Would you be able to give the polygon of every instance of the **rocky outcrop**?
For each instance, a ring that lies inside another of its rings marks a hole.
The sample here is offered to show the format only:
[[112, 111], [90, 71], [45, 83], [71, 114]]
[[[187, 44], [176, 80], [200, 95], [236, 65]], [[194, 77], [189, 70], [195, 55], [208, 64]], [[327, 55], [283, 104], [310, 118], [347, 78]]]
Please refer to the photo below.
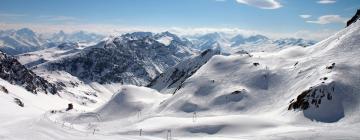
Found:
[[155, 34], [148, 32], [135, 32], [112, 38], [80, 51], [76, 56], [67, 57], [57, 61], [48, 63], [47, 65], [47, 69], [52, 71], [63, 70], [79, 78], [85, 82], [98, 82], [102, 84], [109, 83], [118, 83], [140, 85], [146, 85], [158, 75], [166, 69], [179, 63], [183, 59], [191, 56], [190, 45], [188, 41], [184, 41], [169, 32], [159, 34]]
[[291, 109], [297, 110], [297, 109], [301, 110], [305, 110], [309, 108], [310, 106], [311, 105], [317, 108], [319, 108], [319, 107], [324, 99], [331, 100], [332, 100], [335, 88], [332, 84], [329, 88], [327, 85], [321, 85], [317, 87], [312, 87], [302, 92], [297, 98], [292, 100], [289, 105], [288, 110], [293, 110]]
[[358, 20], [359, 20], [360, 16], [360, 9], [358, 10], [357, 10], [356, 14], [348, 21], [347, 22], [347, 26], [349, 26], [354, 23]]
[[220, 51], [216, 50], [212, 50], [210, 49], [201, 53], [200, 55], [190, 59], [184, 61], [173, 67], [168, 69], [168, 70], [161, 74], [154, 80], [148, 85], [148, 87], [167, 93], [173, 93], [179, 89], [184, 81], [188, 78], [192, 76], [195, 72], [207, 62], [212, 56], [220, 54]]
[[23, 87], [27, 90], [35, 94], [39, 93], [37, 92], [42, 92], [46, 93], [55, 94], [57, 93], [57, 90], [55, 86], [44, 79], [38, 76], [21, 64], [14, 58], [5, 54], [6, 53], [0, 52], [0, 78], [1, 78], [9, 82], [9, 83], [19, 85]]
[[335, 122], [339, 120], [345, 116], [343, 103], [344, 94], [340, 93], [345, 91], [342, 90], [347, 88], [346, 85], [339, 83], [331, 82], [329, 83], [322, 83], [316, 86], [310, 88], [302, 92], [297, 98], [292, 100], [288, 108], [290, 110], [298, 110], [303, 111], [305, 117], [310, 118], [308, 119], [324, 122], [330, 123], [331, 122]]

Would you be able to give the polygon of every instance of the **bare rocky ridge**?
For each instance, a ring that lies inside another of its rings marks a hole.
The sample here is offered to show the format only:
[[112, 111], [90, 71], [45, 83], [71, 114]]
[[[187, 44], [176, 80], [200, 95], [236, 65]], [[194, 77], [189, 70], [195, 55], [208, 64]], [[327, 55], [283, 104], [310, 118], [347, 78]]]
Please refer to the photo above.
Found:
[[10, 83], [22, 86], [27, 90], [35, 94], [39, 93], [37, 92], [42, 92], [46, 93], [55, 94], [57, 93], [57, 90], [55, 86], [42, 78], [38, 76], [34, 73], [26, 68], [21, 64], [14, 58], [2, 52], [0, 52], [0, 78], [4, 79]]
[[190, 77], [203, 65], [209, 60], [212, 56], [220, 54], [220, 51], [216, 50], [212, 50], [210, 49], [201, 53], [200, 55], [190, 59], [184, 61], [173, 67], [168, 69], [168, 70], [161, 74], [152, 81], [148, 86], [148, 87], [161, 91], [168, 93], [175, 93], [176, 91], [177, 90], [181, 88], [182, 84], [186, 79]]
[[354, 23], [358, 21], [356, 20], [359, 20], [360, 16], [360, 9], [358, 10], [357, 10], [356, 14], [348, 21], [347, 22], [347, 26], [349, 26]]
[[182, 40], [178, 37], [168, 32], [166, 32], [159, 34], [154, 34], [147, 32], [135, 32], [109, 39], [94, 46], [92, 46], [80, 51], [77, 55], [69, 57], [56, 61], [47, 63], [47, 67], [50, 71], [63, 70], [87, 82], [111, 83], [118, 83], [140, 85], [145, 85], [147, 84], [166, 69], [177, 64], [182, 60], [193, 55], [189, 42], [185, 40]]

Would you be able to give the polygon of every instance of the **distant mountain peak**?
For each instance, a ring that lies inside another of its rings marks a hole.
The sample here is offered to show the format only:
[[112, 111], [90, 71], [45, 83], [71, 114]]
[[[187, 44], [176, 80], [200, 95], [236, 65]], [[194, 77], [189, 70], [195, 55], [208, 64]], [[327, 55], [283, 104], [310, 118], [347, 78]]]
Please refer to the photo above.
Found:
[[28, 28], [23, 28], [16, 31], [17, 35], [18, 34], [29, 36], [35, 36], [36, 34], [34, 31]]
[[130, 33], [127, 33], [120, 36], [124, 38], [135, 39], [140, 39], [153, 36], [153, 33], [151, 32], [134, 32]]

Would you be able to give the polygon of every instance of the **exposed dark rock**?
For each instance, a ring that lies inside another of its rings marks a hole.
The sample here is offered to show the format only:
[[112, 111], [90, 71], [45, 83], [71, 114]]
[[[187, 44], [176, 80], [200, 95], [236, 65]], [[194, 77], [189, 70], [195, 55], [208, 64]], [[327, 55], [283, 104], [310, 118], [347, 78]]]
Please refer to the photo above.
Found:
[[317, 109], [321, 104], [321, 103], [325, 96], [326, 98], [324, 99], [331, 100], [332, 100], [332, 94], [334, 94], [334, 84], [332, 84], [326, 85], [322, 84], [314, 88], [310, 87], [309, 89], [302, 92], [296, 99], [296, 100], [293, 99], [290, 103], [288, 110], [298, 110], [296, 109], [305, 110], [307, 109], [311, 106], [309, 105], [314, 105]]
[[5, 93], [9, 93], [9, 92], [5, 87], [0, 85], [0, 90], [4, 92]]
[[175, 83], [181, 79], [181, 78], [187, 73], [183, 71], [179, 71], [176, 67], [175, 70], [170, 77], [171, 78], [167, 80], [172, 80], [172, 81], [169, 86], [173, 85]]
[[240, 90], [238, 90], [234, 91], [229, 94], [222, 95], [215, 98], [212, 104], [216, 105], [220, 105], [227, 104], [233, 102], [239, 102], [243, 100], [243, 99], [247, 97], [246, 92], [246, 90], [244, 89]]
[[246, 54], [250, 57], [252, 57], [252, 55], [248, 52], [244, 50], [240, 50], [242, 51], [237, 51], [236, 54]]
[[67, 108], [66, 111], [72, 110], [73, 108], [73, 104], [71, 103], [69, 103]]
[[[48, 70], [63, 70], [80, 79], [85, 82], [98, 82], [102, 84], [109, 83], [119, 83], [139, 85], [146, 85], [164, 70], [179, 63], [180, 60], [191, 56], [192, 54], [187, 50], [190, 45], [187, 41], [184, 41], [167, 32], [160, 34], [154, 34], [146, 32], [136, 32], [127, 34], [104, 41], [94, 46], [89, 47], [81, 51], [78, 55], [65, 58], [56, 62], [48, 63]], [[163, 44], [156, 39], [160, 38], [165, 36], [171, 36], [173, 39], [170, 44]]]
[[149, 87], [157, 90], [160, 91], [164, 89], [171, 89], [169, 88], [175, 89], [171, 91], [173, 94], [183, 86], [183, 82], [188, 78], [190, 77], [208, 61], [211, 57], [221, 53], [218, 51], [209, 49], [203, 52], [198, 56], [194, 57], [194, 58], [186, 60], [171, 68], [166, 71], [155, 78], [147, 87]]
[[326, 69], [333, 69], [335, 67], [335, 63], [332, 63], [332, 65], [326, 67]]
[[328, 79], [327, 77], [324, 77], [319, 80], [324, 80], [324, 81]]
[[245, 90], [244, 89], [242, 90], [237, 90], [231, 93], [232, 94], [241, 94], [243, 90], [244, 92]]
[[38, 76], [21, 64], [14, 58], [5, 54], [5, 53], [0, 52], [0, 78], [1, 78], [9, 82], [9, 83], [18, 85], [22, 86], [27, 90], [33, 93], [37, 94], [38, 90], [39, 91], [46, 93], [56, 94], [57, 92], [55, 85], [50, 83], [44, 79]]
[[348, 21], [347, 22], [347, 27], [354, 23], [358, 20], [359, 20], [360, 16], [360, 9], [358, 9], [355, 15]]
[[20, 107], [24, 107], [24, 103], [18, 98], [14, 98], [14, 102], [20, 106]]
[[299, 62], [298, 61], [293, 65], [296, 66], [297, 66]]

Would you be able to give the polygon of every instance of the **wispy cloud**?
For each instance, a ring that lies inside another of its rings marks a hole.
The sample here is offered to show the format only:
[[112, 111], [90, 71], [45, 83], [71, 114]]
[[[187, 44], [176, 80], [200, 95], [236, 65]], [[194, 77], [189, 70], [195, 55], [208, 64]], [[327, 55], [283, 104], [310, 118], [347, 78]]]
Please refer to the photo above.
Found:
[[53, 21], [74, 21], [78, 20], [78, 18], [67, 16], [39, 16], [39, 18], [48, 20]]
[[336, 3], [336, 0], [320, 0], [318, 1], [317, 2], [317, 3], [322, 4], [331, 4]]
[[340, 15], [325, 15], [320, 17], [316, 20], [312, 21], [307, 21], [305, 22], [319, 24], [324, 24], [339, 23], [346, 23], [346, 22], [348, 18], [341, 17]]
[[19, 17], [23, 17], [27, 15], [23, 14], [19, 14], [7, 13], [0, 13], [0, 17], [5, 18], [10, 18]]
[[282, 5], [276, 0], [235, 0], [239, 3], [248, 5], [263, 9], [277, 9], [282, 7]]
[[308, 15], [304, 14], [305, 15], [299, 15], [301, 18], [306, 19], [312, 17], [312, 15]]

